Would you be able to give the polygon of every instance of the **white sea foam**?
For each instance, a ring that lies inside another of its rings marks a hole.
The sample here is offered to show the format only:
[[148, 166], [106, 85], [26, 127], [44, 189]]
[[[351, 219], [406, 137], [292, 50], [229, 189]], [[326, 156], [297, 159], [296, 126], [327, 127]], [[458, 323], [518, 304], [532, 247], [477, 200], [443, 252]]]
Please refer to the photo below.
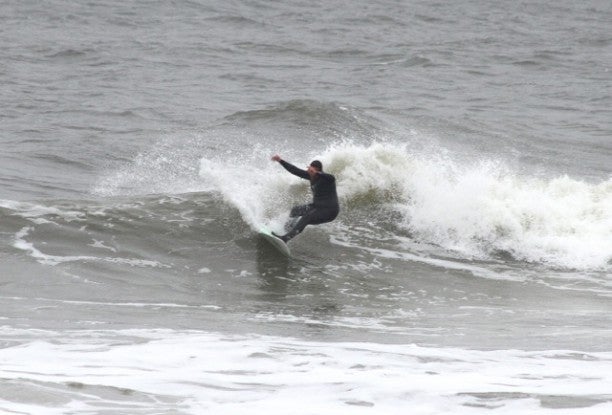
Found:
[[[500, 273], [486, 267], [473, 265], [469, 263], [465, 263], [437, 258], [433, 258], [423, 255], [418, 255], [400, 251], [376, 248], [360, 247], [360, 249], [371, 253], [379, 257], [393, 259], [399, 259], [407, 261], [427, 264], [435, 267], [439, 267], [448, 270], [455, 270], [464, 271], [476, 276], [489, 279], [499, 279], [521, 281], [525, 280], [525, 276], [517, 276], [507, 272]], [[353, 245], [337, 238], [332, 238], [332, 242], [339, 245], [349, 247], [353, 247]]]
[[[4, 327], [0, 329], [3, 338], [11, 342], [0, 350], [0, 378], [0, 411], [35, 413], [138, 413], [167, 412], [189, 414], [213, 413], [218, 414], [314, 414], [331, 413], [376, 414], [416, 414], [543, 414], [552, 413], [566, 415], [600, 415], [612, 411], [609, 386], [612, 381], [612, 354], [569, 351], [531, 351], [509, 350], [486, 351], [368, 343], [325, 343], [288, 338], [163, 330], [86, 331], [64, 332], [36, 331], [36, 333]], [[5, 393], [16, 388], [23, 392], [13, 395]]]
[[37, 224], [50, 222], [42, 216], [57, 216], [68, 222], [75, 221], [82, 221], [85, 217], [85, 213], [80, 211], [65, 209], [54, 206], [46, 206], [34, 203], [5, 200], [0, 199], [0, 208], [5, 208], [12, 211], [14, 215], [26, 218]]
[[82, 255], [75, 256], [71, 255], [53, 255], [47, 254], [38, 249], [33, 243], [26, 240], [26, 238], [33, 228], [29, 227], [25, 227], [16, 233], [12, 246], [17, 249], [27, 252], [29, 256], [33, 258], [40, 263], [44, 265], [56, 265], [69, 262], [90, 261], [94, 262], [98, 261], [121, 264], [138, 267], [150, 267], [169, 268], [168, 265], [155, 261], [133, 258], [111, 257], [102, 257]]
[[111, 246], [105, 245], [104, 242], [99, 240], [93, 239], [93, 242], [87, 245], [96, 248], [104, 249], [105, 250], [109, 250], [115, 253], [117, 252], [117, 249]]
[[612, 259], [612, 179], [600, 183], [592, 184], [565, 176], [549, 179], [522, 176], [512, 172], [500, 162], [488, 160], [467, 165], [458, 163], [447, 157], [436, 157], [412, 154], [406, 146], [379, 143], [368, 146], [360, 146], [347, 143], [326, 150], [322, 157], [337, 176], [339, 192], [346, 201], [365, 197], [383, 199], [404, 217], [400, 225], [408, 230], [420, 240], [462, 253], [467, 256], [485, 257], [496, 251], [509, 252], [518, 259], [569, 268], [586, 269], [606, 269]]

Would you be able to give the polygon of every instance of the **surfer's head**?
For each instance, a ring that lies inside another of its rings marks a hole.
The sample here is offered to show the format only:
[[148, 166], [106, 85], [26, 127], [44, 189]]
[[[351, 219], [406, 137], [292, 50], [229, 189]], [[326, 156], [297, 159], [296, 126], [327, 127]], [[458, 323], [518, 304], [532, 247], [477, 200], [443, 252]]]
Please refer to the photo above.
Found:
[[310, 164], [310, 166], [314, 168], [318, 171], [320, 172], [323, 169], [322, 164], [319, 160], [313, 160]]
[[314, 160], [309, 165], [307, 170], [310, 176], [311, 180], [315, 179], [315, 178], [318, 174], [318, 173], [322, 171], [322, 163], [318, 160]]

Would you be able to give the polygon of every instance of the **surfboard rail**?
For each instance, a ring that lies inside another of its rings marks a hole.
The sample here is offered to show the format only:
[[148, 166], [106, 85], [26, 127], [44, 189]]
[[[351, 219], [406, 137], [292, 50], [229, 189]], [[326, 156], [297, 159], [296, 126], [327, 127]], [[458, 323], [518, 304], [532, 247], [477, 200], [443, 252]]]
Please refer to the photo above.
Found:
[[285, 242], [281, 239], [277, 237], [272, 234], [271, 230], [265, 227], [261, 227], [259, 231], [259, 235], [260, 235], [280, 252], [290, 258], [291, 253], [289, 248]]

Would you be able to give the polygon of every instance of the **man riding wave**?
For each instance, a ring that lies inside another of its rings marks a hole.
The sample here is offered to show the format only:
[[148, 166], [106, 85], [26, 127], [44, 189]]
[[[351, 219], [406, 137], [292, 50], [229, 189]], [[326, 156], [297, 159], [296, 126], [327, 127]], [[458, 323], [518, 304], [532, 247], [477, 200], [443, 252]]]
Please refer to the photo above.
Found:
[[300, 169], [292, 164], [285, 161], [278, 155], [273, 155], [272, 160], [278, 162], [290, 173], [303, 179], [309, 180], [313, 198], [312, 203], [293, 207], [290, 213], [290, 218], [294, 219], [288, 231], [284, 236], [273, 234], [286, 242], [302, 232], [307, 225], [315, 225], [330, 222], [336, 218], [339, 212], [339, 206], [336, 188], [336, 181], [334, 176], [323, 172], [323, 168], [322, 163], [318, 160], [312, 161], [305, 171]]

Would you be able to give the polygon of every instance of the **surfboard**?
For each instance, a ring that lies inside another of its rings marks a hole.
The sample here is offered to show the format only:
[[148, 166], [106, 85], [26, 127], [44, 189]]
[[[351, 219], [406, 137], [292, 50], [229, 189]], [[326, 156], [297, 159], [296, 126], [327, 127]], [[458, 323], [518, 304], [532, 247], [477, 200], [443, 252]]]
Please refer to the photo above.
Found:
[[264, 227], [261, 227], [259, 233], [260, 235], [280, 252], [289, 257], [291, 256], [290, 250], [286, 243], [281, 239], [273, 235], [270, 230]]

